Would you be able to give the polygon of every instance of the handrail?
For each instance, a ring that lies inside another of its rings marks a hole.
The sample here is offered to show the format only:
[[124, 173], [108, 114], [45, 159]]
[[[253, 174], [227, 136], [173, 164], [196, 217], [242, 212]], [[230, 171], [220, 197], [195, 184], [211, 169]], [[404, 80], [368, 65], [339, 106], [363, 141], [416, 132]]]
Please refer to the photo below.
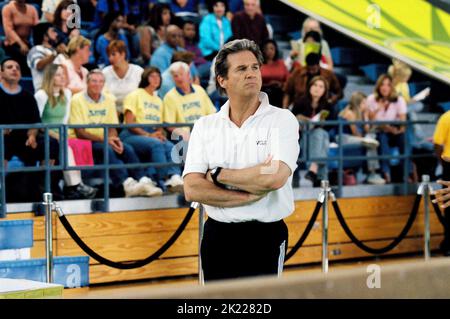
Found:
[[[4, 155], [4, 136], [3, 134], [5, 129], [28, 129], [32, 128], [44, 130], [44, 136], [46, 165], [31, 167], [8, 168], [1, 165], [0, 170], [0, 183], [5, 186], [5, 177], [7, 173], [14, 172], [28, 172], [45, 171], [45, 187], [46, 191], [50, 191], [50, 173], [54, 171], [71, 170], [77, 170], [81, 171], [90, 170], [104, 170], [105, 174], [105, 178], [109, 178], [109, 169], [125, 168], [150, 167], [158, 168], [183, 165], [180, 163], [164, 163], [144, 162], [128, 164], [108, 164], [108, 155], [106, 151], [103, 164], [96, 164], [92, 166], [72, 166], [68, 165], [67, 152], [67, 147], [59, 147], [59, 165], [48, 166], [49, 152], [49, 129], [58, 129], [60, 133], [60, 145], [67, 145], [68, 138], [67, 134], [69, 130], [77, 128], [102, 128], [106, 137], [108, 128], [118, 128], [149, 127], [153, 128], [176, 127], [192, 127], [194, 124], [186, 123], [140, 124], [136, 123], [132, 124], [91, 124], [87, 125], [83, 124], [49, 124], [39, 123], [37, 124], [28, 124], [0, 125], [0, 159], [3, 163]], [[391, 155], [365, 156], [344, 156], [343, 151], [343, 147], [339, 143], [339, 156], [334, 156], [323, 158], [314, 158], [309, 156], [308, 148], [302, 147], [307, 150], [299, 157], [299, 161], [311, 161], [322, 162], [339, 161], [338, 180], [338, 187], [337, 194], [340, 196], [343, 184], [343, 162], [348, 160], [390, 159], [395, 158], [408, 160], [416, 158], [420, 158], [431, 157], [427, 154], [411, 154], [409, 149], [408, 140], [405, 133], [405, 153], [397, 156]], [[346, 121], [340, 119], [336, 120], [321, 121], [315, 122], [299, 121], [299, 123], [306, 126], [305, 134], [309, 139], [309, 128], [317, 126], [338, 126], [338, 134], [342, 135], [344, 125], [357, 124], [366, 124], [379, 125], [383, 124], [406, 125], [407, 129], [411, 129], [411, 125], [416, 123], [425, 124], [435, 124], [435, 122], [430, 120], [382, 121]], [[6, 217], [6, 206], [5, 187], [1, 187], [0, 196], [0, 218]], [[104, 207], [108, 210], [109, 202], [109, 198], [108, 187], [105, 187], [104, 199], [105, 203]], [[103, 142], [105, 150], [107, 149], [107, 138]], [[407, 188], [405, 177], [404, 187], [405, 193]], [[404, 172], [407, 176], [407, 167], [405, 167]]]

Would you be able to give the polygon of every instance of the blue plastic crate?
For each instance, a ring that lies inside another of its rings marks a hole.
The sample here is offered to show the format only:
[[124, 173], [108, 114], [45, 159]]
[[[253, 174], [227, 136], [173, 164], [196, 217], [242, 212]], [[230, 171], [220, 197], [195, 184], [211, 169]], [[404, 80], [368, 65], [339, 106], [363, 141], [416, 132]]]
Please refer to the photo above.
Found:
[[28, 248], [33, 246], [33, 220], [7, 220], [5, 221], [0, 221], [0, 249], [13, 249]]
[[[89, 256], [59, 256], [54, 258], [54, 264], [53, 275], [54, 283], [60, 284], [67, 288], [83, 287], [89, 285]], [[46, 262], [45, 258], [38, 259], [11, 261], [0, 261], [0, 278], [23, 279], [45, 282], [46, 280]]]

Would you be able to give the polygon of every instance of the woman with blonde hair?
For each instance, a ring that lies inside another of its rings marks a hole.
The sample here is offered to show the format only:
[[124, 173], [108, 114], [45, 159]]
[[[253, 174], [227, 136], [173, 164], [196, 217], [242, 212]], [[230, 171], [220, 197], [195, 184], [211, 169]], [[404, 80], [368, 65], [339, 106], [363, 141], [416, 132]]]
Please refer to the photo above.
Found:
[[[67, 124], [70, 112], [71, 91], [65, 87], [66, 81], [63, 66], [55, 64], [50, 64], [45, 68], [42, 85], [42, 88], [35, 93], [35, 98], [37, 102], [42, 122], [50, 124]], [[63, 171], [65, 183], [64, 194], [65, 199], [82, 199], [95, 197], [97, 189], [82, 183], [80, 171]], [[68, 146], [68, 162], [70, 166], [75, 166], [75, 160], [72, 148]], [[50, 137], [59, 140], [59, 129], [51, 129], [49, 132]]]
[[[343, 127], [343, 134], [337, 137], [339, 145], [360, 145], [367, 148], [366, 155], [369, 156], [377, 156], [377, 148], [380, 144], [376, 139], [376, 133], [371, 132], [370, 125], [365, 123], [363, 124], [348, 124]], [[369, 121], [369, 110], [366, 103], [366, 95], [363, 93], [358, 91], [353, 93], [348, 104], [338, 115], [341, 120], [348, 121]], [[380, 167], [378, 160], [368, 160], [368, 167], [369, 175], [367, 178], [367, 183], [372, 184], [385, 184], [385, 180], [378, 174], [376, 172]]]
[[90, 48], [91, 44], [90, 40], [82, 36], [77, 36], [72, 38], [69, 42], [67, 46], [67, 54], [68, 58], [63, 63], [66, 69], [67, 79], [67, 88], [69, 88], [73, 94], [77, 93], [86, 89], [87, 85], [86, 78], [87, 80], [88, 71], [83, 65], [89, 62], [89, 58], [91, 54]]

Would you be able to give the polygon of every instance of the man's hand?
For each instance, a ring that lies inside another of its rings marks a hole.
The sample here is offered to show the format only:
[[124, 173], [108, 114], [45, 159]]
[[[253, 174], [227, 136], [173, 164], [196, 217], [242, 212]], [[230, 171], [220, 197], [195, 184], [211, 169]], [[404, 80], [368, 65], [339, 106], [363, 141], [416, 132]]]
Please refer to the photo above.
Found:
[[63, 54], [67, 51], [67, 47], [64, 43], [60, 43], [56, 48], [57, 53], [62, 54]]
[[32, 149], [36, 149], [37, 145], [36, 138], [34, 135], [29, 135], [27, 139], [25, 144], [27, 147], [31, 147]]
[[21, 54], [25, 56], [27, 55], [29, 51], [29, 47], [23, 42], [19, 42], [20, 52]]
[[148, 132], [148, 137], [151, 137], [156, 138], [163, 142], [165, 142], [167, 139], [161, 131], [155, 131], [157, 132], [149, 133]]
[[447, 187], [433, 192], [436, 198], [431, 202], [436, 203], [438, 203], [440, 207], [444, 209], [450, 206], [450, 181], [442, 181], [440, 180], [436, 182], [442, 185]]
[[108, 143], [113, 149], [116, 153], [121, 154], [123, 153], [123, 144], [120, 139], [119, 137], [115, 136], [110, 136], [108, 139]]

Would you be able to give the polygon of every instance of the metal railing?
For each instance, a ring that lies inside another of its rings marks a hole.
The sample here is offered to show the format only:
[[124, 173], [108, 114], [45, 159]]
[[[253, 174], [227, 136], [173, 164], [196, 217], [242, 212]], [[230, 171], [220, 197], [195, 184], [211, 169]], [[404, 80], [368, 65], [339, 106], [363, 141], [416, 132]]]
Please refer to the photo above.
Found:
[[[108, 156], [108, 128], [119, 128], [124, 129], [136, 127], [147, 128], [182, 127], [192, 127], [192, 124], [182, 123], [168, 124], [120, 124], [86, 125], [40, 124], [0, 125], [0, 159], [3, 163], [5, 158], [4, 139], [4, 132], [8, 129], [40, 129], [44, 134], [45, 157], [43, 165], [14, 168], [8, 168], [1, 164], [0, 169], [0, 181], [1, 185], [0, 200], [0, 218], [6, 217], [6, 202], [5, 177], [7, 173], [41, 171], [45, 171], [45, 192], [51, 192], [50, 179], [52, 171], [66, 171], [75, 170], [82, 171], [103, 170], [104, 186], [109, 185], [110, 169], [148, 167], [160, 168], [177, 165], [181, 167], [182, 163], [164, 163], [144, 162], [128, 164], [110, 164]], [[338, 156], [321, 158], [314, 158], [309, 155], [308, 148], [304, 146], [309, 144], [309, 133], [314, 126], [334, 126], [337, 130], [337, 136], [343, 136], [344, 126], [352, 124], [365, 124], [380, 125], [384, 124], [401, 125], [406, 125], [406, 130], [412, 129], [412, 124], [435, 124], [435, 121], [350, 121], [336, 120], [337, 121], [306, 122], [300, 121], [301, 125], [308, 129], [301, 131], [307, 135], [300, 147], [306, 151], [301, 153], [298, 163], [311, 161], [322, 162], [338, 161], [338, 184], [335, 192], [338, 197], [342, 195], [344, 161], [349, 160], [392, 159], [405, 159], [403, 184], [404, 194], [408, 191], [407, 180], [409, 169], [409, 161], [414, 158], [430, 157], [429, 154], [411, 155], [411, 147], [405, 130], [404, 136], [405, 140], [405, 153], [400, 155], [358, 156], [344, 156], [344, 148], [342, 143], [338, 143]], [[92, 166], [69, 166], [67, 148], [70, 129], [77, 128], [102, 128], [104, 137], [103, 146], [103, 164], [96, 164]], [[50, 165], [50, 137], [48, 131], [52, 129], [57, 129], [59, 133], [59, 153], [57, 165]], [[109, 187], [104, 187], [102, 206], [102, 211], [109, 211]]]

